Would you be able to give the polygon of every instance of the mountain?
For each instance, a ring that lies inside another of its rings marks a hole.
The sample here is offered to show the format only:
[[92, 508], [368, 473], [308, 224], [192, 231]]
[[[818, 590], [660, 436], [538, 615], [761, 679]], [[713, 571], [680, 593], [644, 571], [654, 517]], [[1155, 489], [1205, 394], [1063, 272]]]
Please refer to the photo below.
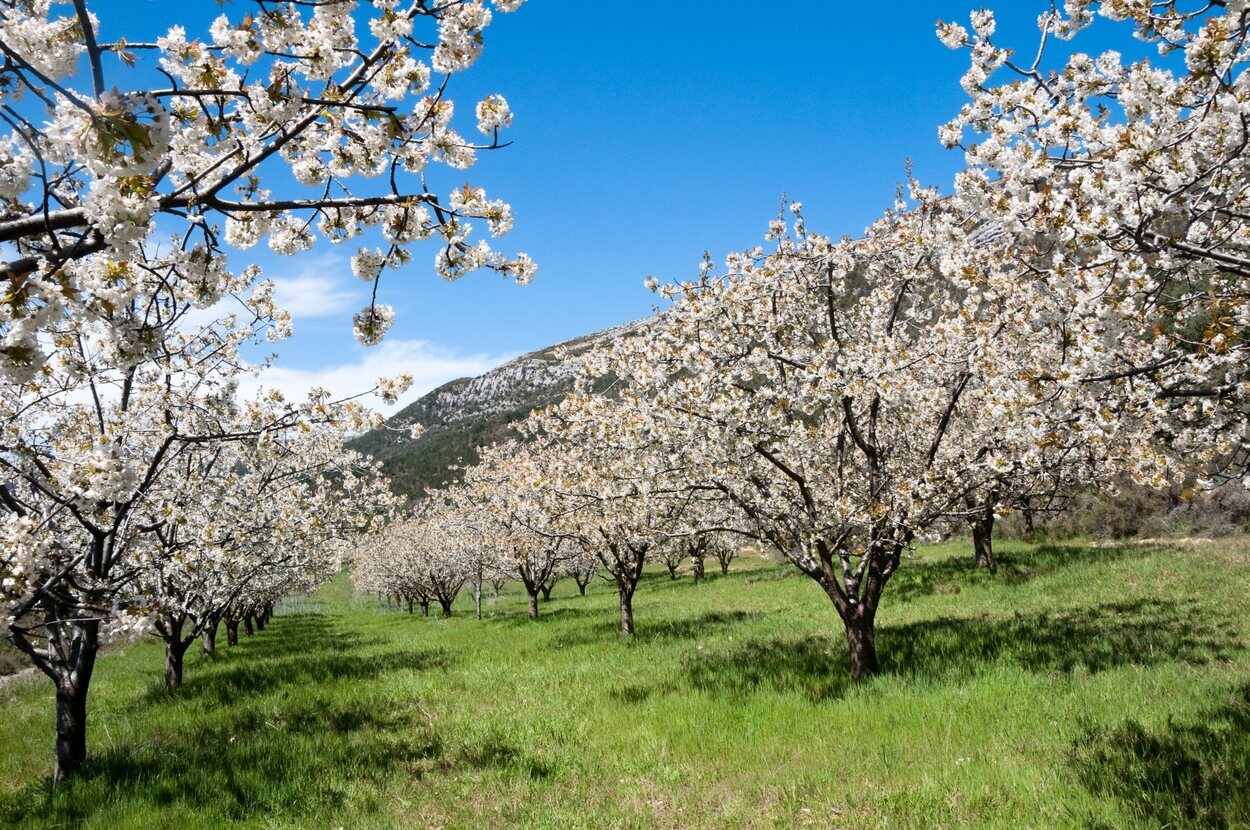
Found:
[[[436, 388], [388, 419], [383, 428], [366, 433], [350, 442], [350, 447], [380, 460], [396, 491], [413, 498], [458, 477], [448, 466], [477, 463], [477, 448], [516, 436], [514, 425], [534, 410], [559, 402], [572, 388], [575, 359], [592, 348], [643, 329], [655, 318], [644, 318], [526, 354], [474, 378], [459, 378]], [[414, 424], [425, 426], [425, 432], [414, 440], [409, 434]]]

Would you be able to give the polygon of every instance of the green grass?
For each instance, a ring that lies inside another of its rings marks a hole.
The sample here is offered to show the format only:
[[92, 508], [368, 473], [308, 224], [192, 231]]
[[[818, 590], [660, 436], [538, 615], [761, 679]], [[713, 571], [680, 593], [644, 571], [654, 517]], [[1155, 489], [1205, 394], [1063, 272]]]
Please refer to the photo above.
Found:
[[42, 679], [18, 680], [0, 689], [6, 715], [0, 728], [0, 826], [350, 828], [1072, 827], [1125, 828], [1250, 826], [1250, 547], [1234, 540], [1214, 547], [1161, 548], [1000, 545], [998, 574], [972, 572], [963, 544], [928, 548], [897, 575], [883, 602], [878, 639], [884, 674], [862, 685], [849, 684], [840, 625], [818, 588], [786, 567], [739, 558], [731, 575], [698, 585], [648, 573], [636, 597], [637, 638], [625, 643], [616, 635], [615, 596], [600, 584], [584, 599], [565, 581], [536, 625], [524, 618], [524, 598], [511, 588], [477, 623], [465, 597], [450, 622], [379, 610], [338, 579], [297, 612], [282, 613], [267, 630], [210, 660], [190, 660], [185, 686], [172, 696], [160, 689], [160, 648], [151, 641], [102, 658], [93, 692], [89, 766], [78, 780], [49, 796], [51, 698]]

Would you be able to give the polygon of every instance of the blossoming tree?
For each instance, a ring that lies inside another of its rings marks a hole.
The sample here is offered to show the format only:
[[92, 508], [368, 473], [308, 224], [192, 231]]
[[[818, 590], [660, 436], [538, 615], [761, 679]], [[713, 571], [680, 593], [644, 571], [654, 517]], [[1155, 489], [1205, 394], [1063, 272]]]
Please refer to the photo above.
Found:
[[[224, 244], [247, 249], [265, 237], [278, 254], [305, 251], [319, 234], [336, 243], [356, 238], [367, 226], [380, 226], [385, 248], [360, 247], [352, 259], [353, 272], [376, 286], [382, 271], [408, 261], [411, 242], [437, 238], [436, 270], [449, 280], [482, 267], [528, 282], [535, 268], [524, 254], [508, 259], [471, 237], [473, 218], [484, 219], [495, 237], [512, 225], [511, 208], [467, 184], [439, 195], [426, 186], [437, 166], [466, 171], [480, 151], [494, 149], [513, 116], [503, 96], [491, 95], [476, 105], [478, 143], [457, 133], [449, 80], [478, 59], [493, 12], [479, 0], [440, 3], [376, 1], [363, 17], [355, 0], [292, 6], [261, 0], [222, 14], [199, 39], [175, 25], [153, 43], [127, 40], [120, 20], [101, 23], [83, 1], [66, 8], [38, 0], [14, 5], [0, 14], [0, 93], [8, 135], [0, 139], [0, 238], [14, 253], [0, 268], [7, 283], [0, 326], [0, 371], [13, 378], [29, 377], [46, 357], [48, 342], [39, 336], [62, 314], [101, 316], [100, 304], [129, 293], [138, 278], [122, 266], [143, 245], [152, 257], [160, 234], [173, 235], [154, 264], [171, 281], [188, 281], [211, 293], [225, 276]], [[365, 344], [378, 341], [394, 319], [390, 307], [373, 301], [355, 317], [355, 333]], [[496, 10], [513, 11], [523, 0], [495, 0]], [[275, 195], [266, 182], [280, 181], [284, 195]]]
[[[968, 50], [971, 65], [962, 82], [970, 100], [939, 133], [947, 146], [964, 148], [968, 167], [957, 179], [956, 198], [964, 211], [996, 223], [1013, 243], [1004, 247], [1001, 267], [1015, 270], [1022, 280], [1042, 285], [1052, 298], [1051, 313], [1066, 327], [1066, 374], [1054, 373], [1053, 381], [1090, 383], [1111, 409], [1149, 408], [1156, 427], [1150, 443], [1172, 448], [1173, 462], [1138, 464], [1137, 478], [1160, 487], [1192, 465], [1201, 472], [1245, 470], [1250, 406], [1246, 334], [1250, 318], [1250, 262], [1245, 253], [1250, 238], [1246, 110], [1250, 97], [1246, 72], [1250, 26], [1244, 2], [1106, 2], [1071, 0], [1039, 16], [1040, 44], [1017, 53], [997, 41], [995, 16], [986, 9], [972, 14], [971, 31], [956, 23], [939, 23], [938, 35], [948, 47]], [[1098, 15], [1114, 22], [1159, 51], [1159, 58], [1128, 61], [1115, 50], [1092, 55], [1071, 48]]]
[[[885, 588], [913, 543], [952, 517], [968, 517], [983, 507], [979, 498], [1000, 475], [1031, 470], [1044, 462], [1042, 448], [1098, 445], [1123, 422], [1082, 411], [1077, 395], [1057, 394], [1038, 385], [1036, 364], [1055, 365], [1061, 344], [1036, 313], [1038, 305], [1029, 287], [984, 264], [997, 261], [991, 248], [966, 243], [974, 224], [928, 191], [912, 187], [917, 204], [887, 215], [862, 239], [837, 243], [807, 232], [796, 206], [793, 238], [780, 218], [769, 231], [778, 248], [766, 256], [761, 249], [729, 257], [727, 274], [716, 277], [709, 262], [700, 280], [666, 289], [677, 301], [652, 327], [584, 362], [585, 379], [612, 373], [620, 379], [618, 417], [602, 431], [665, 449], [690, 489], [715, 492], [736, 507], [757, 540], [776, 549], [824, 590], [844, 623], [854, 678], [876, 673], [875, 618]], [[958, 249], [966, 267], [942, 269], [942, 260]]]

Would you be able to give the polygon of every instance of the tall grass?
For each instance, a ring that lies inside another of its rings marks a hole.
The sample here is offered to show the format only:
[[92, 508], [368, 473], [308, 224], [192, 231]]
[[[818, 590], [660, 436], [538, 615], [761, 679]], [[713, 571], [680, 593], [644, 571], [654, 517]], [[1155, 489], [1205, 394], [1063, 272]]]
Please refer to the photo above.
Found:
[[467, 597], [448, 621], [382, 610], [338, 579], [315, 597], [289, 606], [267, 630], [210, 659], [189, 662], [185, 687], [170, 695], [160, 686], [160, 648], [148, 642], [105, 657], [98, 668], [90, 724], [90, 762], [80, 779], [50, 795], [51, 697], [38, 678], [0, 686], [6, 714], [0, 729], [0, 827], [442, 827], [642, 828], [647, 827], [1250, 827], [1247, 730], [1250, 707], [1250, 620], [1245, 612], [1250, 563], [1245, 543], [1231, 540], [1216, 547], [1001, 546], [997, 575], [972, 570], [966, 546], [931, 547], [906, 564], [886, 593], [880, 618], [881, 677], [851, 685], [837, 616], [815, 586], [786, 567], [751, 558], [700, 585], [648, 573], [636, 597], [637, 637], [623, 642], [616, 632], [614, 592], [599, 584], [584, 599], [563, 582], [536, 624], [525, 618], [525, 595], [508, 590], [475, 622]]

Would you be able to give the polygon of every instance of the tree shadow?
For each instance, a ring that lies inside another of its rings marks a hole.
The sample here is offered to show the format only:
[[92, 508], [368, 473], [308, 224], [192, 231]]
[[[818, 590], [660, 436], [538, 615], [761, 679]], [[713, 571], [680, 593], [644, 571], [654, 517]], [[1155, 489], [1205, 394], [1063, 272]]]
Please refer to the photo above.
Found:
[[446, 755], [442, 766], [449, 768], [461, 767], [478, 771], [494, 769], [519, 775], [533, 779], [545, 779], [554, 774], [554, 768], [546, 761], [521, 749], [509, 738], [496, 729], [491, 729], [484, 736], [472, 739]]
[[48, 780], [34, 783], [0, 800], [0, 827], [24, 822], [31, 826], [75, 826], [114, 808], [140, 824], [155, 817], [193, 813], [259, 827], [268, 816], [296, 817], [343, 809], [352, 793], [353, 779], [381, 777], [398, 768], [416, 775], [442, 755], [444, 746], [437, 732], [424, 720], [415, 704], [395, 706], [394, 701], [367, 696], [342, 699], [313, 687], [291, 696], [273, 696], [230, 707], [214, 707], [196, 718], [161, 720], [142, 738], [106, 746], [91, 756], [78, 775], [52, 794]]
[[892, 601], [906, 601], [924, 596], [957, 594], [970, 587], [995, 585], [1014, 586], [1049, 575], [1065, 568], [1086, 564], [1144, 557], [1160, 551], [1161, 547], [1133, 545], [1096, 548], [1077, 546], [1047, 544], [1016, 550], [1005, 550], [996, 554], [996, 572], [975, 567], [970, 545], [968, 556], [950, 557], [933, 561], [905, 562], [889, 583], [888, 594]]
[[[548, 603], [540, 600], [539, 607], [539, 615], [537, 620], [530, 620], [527, 610], [523, 610], [499, 613], [491, 616], [491, 622], [508, 627], [520, 627], [551, 623], [559, 624], [565, 621], [577, 620], [595, 616], [602, 616], [605, 612], [601, 609], [574, 608], [565, 606], [549, 607]], [[558, 600], [552, 599], [553, 604]], [[561, 602], [567, 598], [561, 598]], [[582, 599], [578, 597], [572, 599]]]
[[[640, 645], [652, 643], [670, 643], [704, 636], [717, 637], [724, 633], [723, 629], [759, 618], [762, 614], [758, 612], [732, 611], [728, 612], [712, 611], [695, 617], [683, 618], [640, 619], [635, 614], [635, 634], [628, 642]], [[592, 611], [592, 615], [599, 618], [596, 622], [573, 630], [562, 631], [551, 638], [548, 644], [554, 648], [567, 648], [621, 641], [619, 619], [609, 611]]]
[[218, 705], [230, 705], [255, 695], [269, 693], [280, 687], [331, 683], [343, 680], [368, 680], [387, 673], [405, 670], [424, 671], [445, 669], [452, 664], [451, 654], [440, 648], [394, 651], [366, 655], [342, 653], [302, 654], [293, 648], [286, 659], [255, 660], [249, 657], [245, 663], [192, 675], [177, 689], [171, 692], [154, 684], [145, 696], [144, 705], [161, 702], [202, 699]]
[[278, 618], [264, 631], [240, 640], [239, 646], [220, 648], [211, 660], [198, 660], [182, 685], [169, 692], [155, 678], [146, 695], [134, 704], [138, 708], [156, 703], [201, 699], [220, 705], [231, 705], [250, 696], [267, 693], [283, 686], [332, 683], [339, 680], [370, 679], [393, 671], [445, 669], [451, 662], [451, 656], [442, 649], [395, 650], [379, 654], [363, 654], [366, 648], [383, 643], [384, 639], [338, 629], [332, 618], [316, 614], [291, 614]]
[[397, 700], [385, 693], [385, 684], [372, 682], [399, 670], [442, 670], [453, 662], [446, 650], [434, 648], [363, 654], [358, 650], [376, 641], [336, 630], [332, 619], [292, 615], [212, 661], [205, 661], [176, 692], [153, 688], [133, 702], [130, 716], [142, 724], [142, 735], [98, 745], [79, 774], [53, 794], [47, 778], [0, 799], [0, 827], [25, 822], [31, 826], [76, 825], [112, 808], [123, 809], [126, 815], [150, 816], [166, 810], [220, 816], [252, 827], [264, 823], [264, 817], [322, 814], [344, 807], [357, 779], [383, 776], [399, 768], [416, 777], [447, 763], [444, 744], [415, 699]]
[[[1082, 670], [1094, 673], [1126, 665], [1148, 665], [1177, 661], [1199, 664], [1230, 658], [1244, 648], [1227, 627], [1191, 603], [1141, 601], [1107, 604], [1079, 610], [1002, 618], [947, 618], [880, 627], [876, 639], [882, 674], [918, 681], [959, 682], [997, 665], [1014, 666], [1037, 674], [1060, 675]], [[841, 697], [849, 686], [849, 662], [841, 632], [828, 637], [784, 640], [749, 641], [728, 652], [700, 655], [685, 661], [684, 670], [691, 687], [716, 695], [745, 696], [764, 690], [799, 693], [816, 702]]]
[[1195, 723], [1179, 723], [1170, 719], [1162, 730], [1151, 731], [1132, 718], [1110, 727], [1086, 727], [1071, 749], [1070, 762], [1080, 781], [1092, 792], [1121, 800], [1133, 814], [1150, 826], [1184, 829], [1250, 827], [1250, 684], [1234, 690], [1222, 704], [1204, 711]]

